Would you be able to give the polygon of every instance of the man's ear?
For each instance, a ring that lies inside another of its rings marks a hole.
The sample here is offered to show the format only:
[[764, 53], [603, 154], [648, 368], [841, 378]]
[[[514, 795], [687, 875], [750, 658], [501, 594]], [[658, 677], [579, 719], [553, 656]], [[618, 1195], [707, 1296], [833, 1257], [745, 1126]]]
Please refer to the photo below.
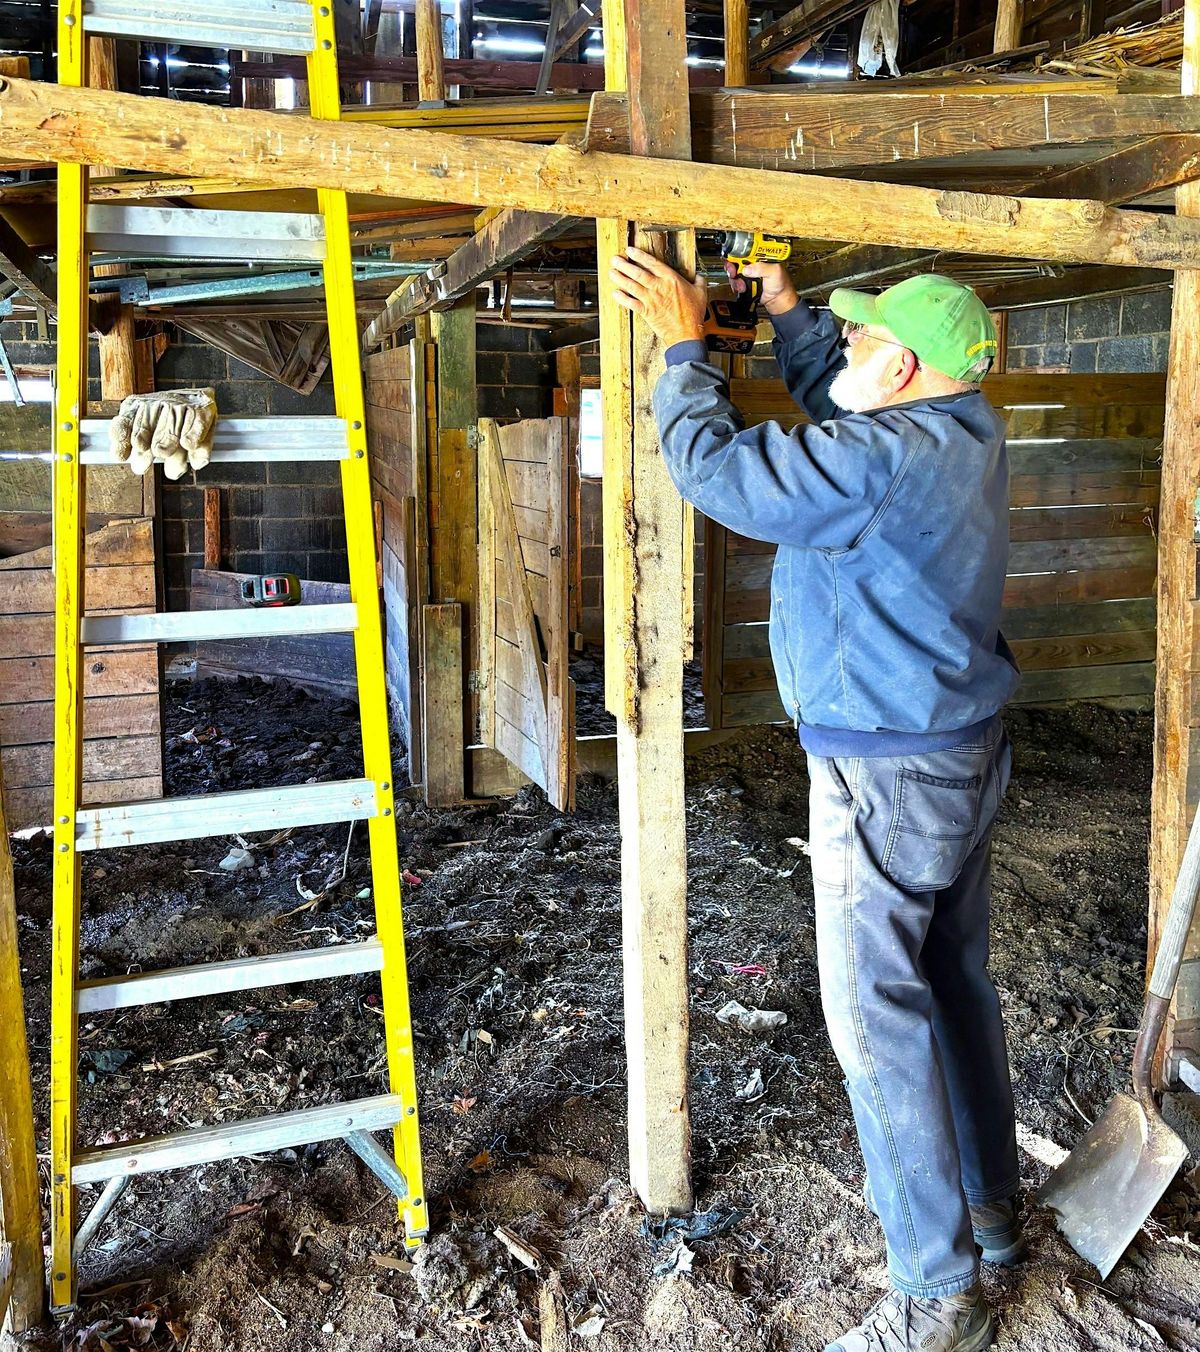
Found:
[[897, 391], [904, 389], [914, 377], [918, 369], [918, 361], [914, 353], [908, 349], [898, 349], [898, 364], [894, 371], [895, 387]]

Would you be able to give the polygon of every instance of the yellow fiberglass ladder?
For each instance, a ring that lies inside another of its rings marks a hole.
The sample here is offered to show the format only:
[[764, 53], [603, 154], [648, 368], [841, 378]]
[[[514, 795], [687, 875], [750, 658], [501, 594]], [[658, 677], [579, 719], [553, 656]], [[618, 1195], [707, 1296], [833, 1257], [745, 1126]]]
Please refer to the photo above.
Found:
[[[86, 166], [58, 164], [58, 364], [54, 430], [55, 697], [53, 986], [51, 1035], [52, 1306], [63, 1311], [75, 1304], [75, 1262], [133, 1176], [343, 1137], [395, 1194], [410, 1246], [427, 1233], [402, 918], [381, 626], [347, 207], [344, 192], [318, 189], [319, 215], [89, 206]], [[245, 258], [322, 260], [337, 416], [220, 420], [216, 432], [212, 463], [327, 459], [340, 461], [350, 578], [350, 604], [211, 612], [84, 617], [85, 466], [109, 461], [107, 422], [86, 419], [88, 268], [91, 253], [138, 253], [244, 262]], [[81, 806], [82, 716], [81, 655], [85, 646], [353, 632], [365, 771], [360, 779], [97, 806]], [[368, 971], [381, 971], [390, 1094], [244, 1121], [198, 1127], [176, 1134], [91, 1148], [76, 1143], [77, 1021], [81, 1014]], [[368, 821], [377, 938], [328, 948], [79, 982], [80, 853], [91, 850], [357, 820]], [[340, 114], [332, 4], [311, 0], [209, 0], [194, 8], [151, 0], [59, 0], [59, 82], [86, 86], [87, 36], [127, 37], [305, 55], [312, 117], [335, 120]], [[85, 1221], [76, 1226], [76, 1189], [80, 1184], [105, 1185]], [[393, 1128], [395, 1158], [370, 1133]]]

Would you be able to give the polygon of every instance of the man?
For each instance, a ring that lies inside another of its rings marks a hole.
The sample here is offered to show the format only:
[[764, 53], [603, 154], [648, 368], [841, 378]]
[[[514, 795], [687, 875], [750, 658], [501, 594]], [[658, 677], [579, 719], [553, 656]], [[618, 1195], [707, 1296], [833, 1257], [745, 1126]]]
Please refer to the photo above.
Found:
[[641, 250], [632, 249], [611, 268], [615, 297], [647, 323], [667, 347], [653, 402], [667, 467], [682, 496], [735, 532], [779, 544], [771, 587], [770, 642], [781, 694], [809, 758], [811, 851], [823, 1006], [831, 1040], [845, 1074], [867, 1170], [867, 1197], [886, 1234], [891, 1291], [826, 1352], [976, 1352], [993, 1344], [993, 1319], [981, 1294], [977, 1242], [988, 1260], [1011, 1263], [1023, 1248], [1014, 1202], [1018, 1178], [1012, 1093], [998, 997], [987, 972], [991, 833], [1012, 762], [999, 715], [1019, 677], [998, 627], [1008, 550], [1005, 426], [978, 388], [996, 352], [996, 330], [973, 291], [945, 277], [920, 275], [873, 295], [838, 288], [822, 316], [800, 301], [780, 265], [750, 266], [775, 329], [775, 354], [789, 390], [814, 421], [787, 431], [774, 422], [747, 429], [702, 341], [705, 290]]

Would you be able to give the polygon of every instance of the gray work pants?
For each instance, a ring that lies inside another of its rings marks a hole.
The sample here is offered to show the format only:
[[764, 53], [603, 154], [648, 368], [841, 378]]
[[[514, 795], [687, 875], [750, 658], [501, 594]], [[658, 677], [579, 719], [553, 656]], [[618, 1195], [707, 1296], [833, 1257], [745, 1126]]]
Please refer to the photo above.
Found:
[[998, 716], [987, 733], [956, 749], [899, 757], [825, 758], [809, 755], [811, 852], [822, 1001], [831, 1042], [845, 1074], [872, 1195], [886, 1237], [891, 1280], [897, 1289], [917, 1297], [944, 1296], [967, 1290], [978, 1277], [978, 1263], [967, 1206], [1012, 1196], [1018, 1184], [1013, 1098], [998, 995], [988, 974], [991, 833], [1012, 765], [1009, 743]]

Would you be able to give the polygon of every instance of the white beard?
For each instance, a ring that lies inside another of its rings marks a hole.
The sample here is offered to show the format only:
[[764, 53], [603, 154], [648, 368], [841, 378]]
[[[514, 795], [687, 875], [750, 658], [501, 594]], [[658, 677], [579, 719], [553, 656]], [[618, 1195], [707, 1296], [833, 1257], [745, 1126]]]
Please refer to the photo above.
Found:
[[886, 396], [879, 380], [871, 366], [880, 364], [876, 362], [853, 370], [848, 363], [837, 373], [829, 388], [829, 397], [840, 408], [851, 413], [860, 413], [881, 407]]

